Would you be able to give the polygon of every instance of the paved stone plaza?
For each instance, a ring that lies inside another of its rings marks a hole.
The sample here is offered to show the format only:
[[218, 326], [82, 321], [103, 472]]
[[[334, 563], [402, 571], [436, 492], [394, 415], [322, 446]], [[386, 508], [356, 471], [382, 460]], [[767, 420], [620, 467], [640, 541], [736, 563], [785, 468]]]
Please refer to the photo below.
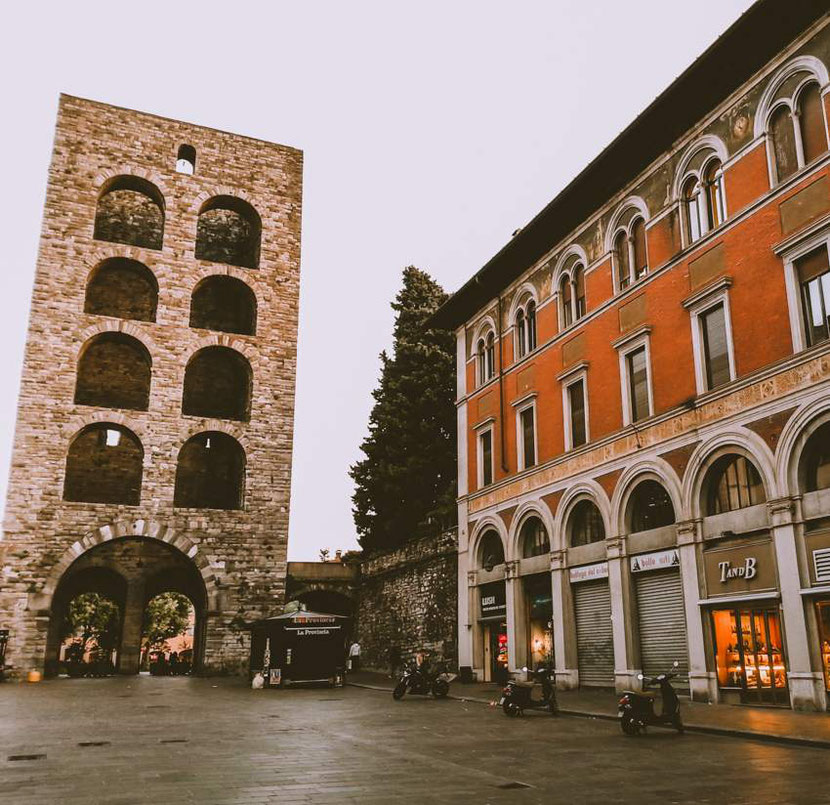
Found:
[[[828, 802], [829, 751], [728, 738], [654, 731], [641, 739], [625, 739], [613, 722], [532, 714], [513, 721], [481, 703], [413, 698], [394, 703], [388, 693], [354, 688], [252, 691], [237, 680], [139, 677], [93, 680], [55, 680], [37, 685], [0, 686], [3, 728], [0, 732], [0, 802], [18, 805], [54, 803], [290, 803], [620, 803], [813, 803]], [[19, 755], [43, 755], [36, 759], [10, 760]]]

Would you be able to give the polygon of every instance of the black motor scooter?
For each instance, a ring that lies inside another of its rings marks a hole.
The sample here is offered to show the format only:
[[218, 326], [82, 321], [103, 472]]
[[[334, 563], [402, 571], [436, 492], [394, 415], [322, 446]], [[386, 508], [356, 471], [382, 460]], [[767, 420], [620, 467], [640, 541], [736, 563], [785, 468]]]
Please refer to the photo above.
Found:
[[[618, 705], [618, 711], [622, 733], [632, 736], [646, 731], [646, 726], [661, 726], [674, 728], [682, 734], [684, 729], [680, 713], [679, 699], [671, 684], [670, 680], [677, 676], [677, 671], [673, 671], [650, 678], [639, 674], [638, 678], [644, 681], [644, 686], [656, 684], [661, 688], [662, 710], [658, 716], [654, 709], [654, 697], [639, 692], [625, 691]], [[679, 664], [676, 660], [672, 666], [675, 670]]]
[[412, 663], [405, 667], [401, 677], [393, 690], [393, 698], [398, 701], [407, 693], [425, 695], [431, 694], [437, 698], [443, 698], [448, 695], [450, 681], [455, 677], [446, 671], [446, 666], [442, 663], [431, 670]]
[[[556, 697], [555, 680], [555, 672], [549, 667], [541, 666], [533, 673], [534, 679], [542, 684], [542, 697], [537, 699], [533, 695], [534, 682], [524, 682], [513, 680], [509, 680], [503, 689], [501, 697], [498, 702], [507, 716], [514, 717], [520, 715], [527, 709], [539, 709], [546, 710], [552, 715], [558, 715], [558, 705]], [[523, 671], [528, 672], [526, 666]]]

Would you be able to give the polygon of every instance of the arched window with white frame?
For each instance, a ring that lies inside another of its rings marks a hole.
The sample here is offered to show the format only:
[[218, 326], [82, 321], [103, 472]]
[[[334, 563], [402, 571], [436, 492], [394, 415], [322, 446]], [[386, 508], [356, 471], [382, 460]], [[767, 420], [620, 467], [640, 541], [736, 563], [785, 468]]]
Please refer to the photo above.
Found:
[[712, 230], [723, 224], [727, 216], [723, 172], [723, 164], [727, 156], [726, 147], [720, 139], [709, 134], [693, 143], [679, 162], [674, 194], [680, 203], [684, 244], [688, 247]]
[[526, 287], [517, 293], [517, 302], [512, 313], [514, 328], [514, 355], [516, 360], [521, 359], [536, 349], [537, 343], [536, 310], [536, 303], [532, 289]]
[[474, 348], [471, 352], [471, 356], [474, 360], [475, 370], [475, 383], [477, 387], [489, 382], [495, 375], [495, 345], [496, 341], [494, 327], [489, 317], [477, 326], [474, 336]]
[[769, 83], [761, 96], [756, 114], [755, 137], [766, 136], [770, 180], [773, 185], [780, 184], [824, 154], [828, 151], [827, 119], [821, 91], [828, 86], [828, 72], [823, 62], [813, 56], [803, 55], [793, 59], [782, 67]]
[[556, 274], [555, 285], [557, 289], [560, 329], [565, 329], [581, 319], [586, 315], [587, 309], [585, 286], [585, 264], [586, 260], [583, 251], [572, 246], [560, 260]]
[[632, 196], [624, 201], [611, 218], [607, 232], [606, 248], [611, 254], [616, 292], [621, 292], [637, 281], [643, 278], [648, 272], [648, 264], [646, 234], [646, 225], [649, 215], [645, 202], [637, 196]]

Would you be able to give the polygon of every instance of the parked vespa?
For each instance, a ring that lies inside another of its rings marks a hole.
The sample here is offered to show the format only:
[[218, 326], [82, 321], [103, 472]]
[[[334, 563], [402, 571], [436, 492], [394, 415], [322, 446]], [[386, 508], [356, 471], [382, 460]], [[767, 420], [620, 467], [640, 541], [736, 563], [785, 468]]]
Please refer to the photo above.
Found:
[[433, 668], [426, 667], [413, 662], [405, 667], [403, 673], [393, 691], [393, 698], [398, 701], [407, 693], [425, 695], [431, 694], [438, 699], [448, 696], [450, 680], [454, 677], [446, 671], [445, 663], [440, 663]]
[[[619, 701], [618, 710], [622, 732], [627, 735], [633, 736], [646, 731], [647, 726], [661, 726], [674, 728], [682, 734], [684, 729], [681, 717], [678, 697], [669, 681], [677, 676], [676, 670], [650, 678], [639, 674], [638, 678], [644, 682], [644, 687], [655, 684], [660, 686], [662, 705], [662, 711], [658, 716], [654, 709], [654, 697], [627, 690]], [[673, 669], [677, 668], [679, 664], [676, 660], [673, 664]]]
[[[511, 717], [521, 716], [526, 709], [533, 709], [546, 710], [552, 715], [558, 715], [558, 705], [556, 697], [555, 678], [555, 673], [551, 667], [541, 666], [533, 673], [534, 681], [525, 682], [514, 680], [509, 680], [503, 689], [501, 697], [498, 702], [505, 714]], [[536, 682], [541, 683], [542, 691], [541, 699], [533, 696], [533, 689]], [[525, 667], [521, 670], [526, 672], [530, 669]]]

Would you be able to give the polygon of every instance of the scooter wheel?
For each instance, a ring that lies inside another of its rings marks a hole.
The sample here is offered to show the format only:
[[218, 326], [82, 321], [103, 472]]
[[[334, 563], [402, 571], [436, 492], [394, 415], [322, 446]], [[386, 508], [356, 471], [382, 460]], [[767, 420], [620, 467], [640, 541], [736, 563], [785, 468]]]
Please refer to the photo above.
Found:
[[508, 700], [504, 702], [502, 707], [505, 714], [510, 717], [515, 717], [519, 715], [521, 711], [519, 707]]
[[629, 736], [633, 736], [637, 735], [639, 731], [637, 725], [635, 725], [631, 719], [625, 716], [623, 716], [620, 720], [621, 729], [624, 734]]
[[399, 682], [393, 690], [392, 695], [394, 700], [400, 700], [404, 695], [406, 691], [406, 682]]
[[433, 695], [437, 698], [443, 698], [447, 696], [449, 691], [449, 683], [444, 679], [437, 679], [433, 682], [432, 689]]

